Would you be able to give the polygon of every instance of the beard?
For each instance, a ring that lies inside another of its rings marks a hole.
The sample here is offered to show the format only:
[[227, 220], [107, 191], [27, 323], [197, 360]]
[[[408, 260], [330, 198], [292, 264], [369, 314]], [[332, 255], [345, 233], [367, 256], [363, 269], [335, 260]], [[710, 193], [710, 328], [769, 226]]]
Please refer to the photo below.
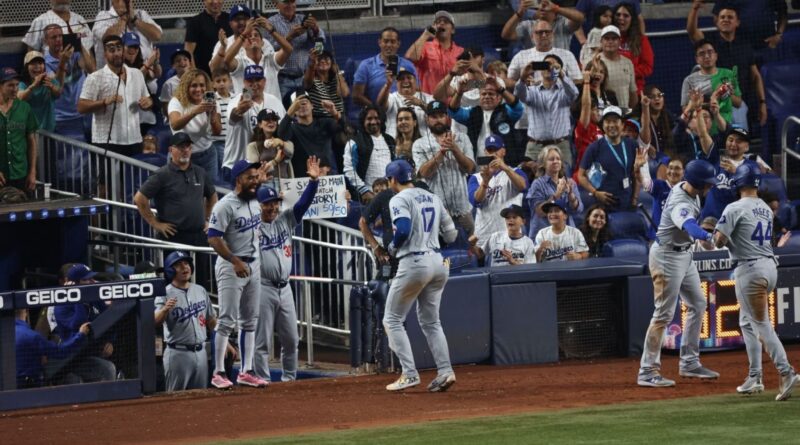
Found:
[[443, 123], [439, 123], [437, 124], [429, 127], [429, 130], [435, 135], [442, 135], [446, 133], [449, 129], [449, 128], [450, 127]]
[[249, 201], [255, 198], [256, 194], [252, 192], [248, 189], [243, 190], [237, 194], [238, 197], [244, 201]]
[[69, 4], [57, 4], [52, 6], [52, 10], [55, 12], [67, 12], [71, 9]]

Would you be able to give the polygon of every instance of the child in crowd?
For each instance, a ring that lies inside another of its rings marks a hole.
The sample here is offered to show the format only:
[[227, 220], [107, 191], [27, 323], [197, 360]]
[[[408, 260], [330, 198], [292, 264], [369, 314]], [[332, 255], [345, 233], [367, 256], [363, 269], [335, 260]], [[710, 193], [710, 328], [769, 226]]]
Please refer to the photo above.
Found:
[[567, 224], [567, 212], [565, 204], [560, 201], [545, 203], [542, 209], [547, 216], [550, 226], [542, 229], [537, 233], [535, 243], [537, 262], [577, 260], [588, 258], [589, 253], [585, 238], [580, 230]]
[[162, 112], [168, 122], [168, 104], [173, 97], [175, 91], [179, 85], [181, 76], [191, 67], [191, 54], [187, 51], [183, 49], [178, 49], [171, 55], [171, 65], [175, 73], [173, 76], [166, 80], [162, 87], [159, 97], [162, 107]]
[[212, 74], [212, 80], [216, 98], [217, 110], [221, 117], [222, 131], [218, 136], [212, 136], [213, 143], [211, 148], [216, 149], [220, 175], [217, 177], [221, 177], [222, 163], [224, 156], [225, 141], [227, 136], [228, 106], [231, 99], [231, 90], [232, 82], [229, 73], [223, 69], [217, 69]]
[[581, 66], [585, 67], [592, 59], [594, 55], [598, 52], [601, 46], [601, 31], [604, 27], [612, 24], [613, 17], [612, 10], [609, 6], [604, 5], [594, 8], [592, 16], [592, 27], [580, 51], [579, 59]]
[[492, 234], [487, 239], [479, 240], [474, 234], [470, 238], [470, 251], [478, 257], [479, 261], [483, 261], [488, 255], [489, 259], [487, 265], [491, 267], [513, 265], [532, 264], [536, 262], [536, 258], [533, 241], [522, 232], [525, 221], [524, 210], [520, 205], [513, 204], [500, 212], [501, 217], [505, 219], [507, 231], [499, 231]]

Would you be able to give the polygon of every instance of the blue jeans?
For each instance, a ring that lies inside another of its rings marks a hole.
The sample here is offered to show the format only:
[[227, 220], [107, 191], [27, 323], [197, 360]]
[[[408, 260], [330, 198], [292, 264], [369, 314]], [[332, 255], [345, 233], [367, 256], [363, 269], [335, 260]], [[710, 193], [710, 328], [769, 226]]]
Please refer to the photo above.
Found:
[[196, 153], [192, 153], [191, 159], [193, 164], [202, 168], [206, 171], [207, 177], [212, 184], [215, 184], [217, 179], [218, 166], [217, 159], [217, 152], [212, 145], [212, 147], [202, 152]]
[[219, 140], [212, 143], [212, 149], [216, 150], [217, 154], [218, 177], [222, 177], [222, 166], [224, 158], [225, 140]]

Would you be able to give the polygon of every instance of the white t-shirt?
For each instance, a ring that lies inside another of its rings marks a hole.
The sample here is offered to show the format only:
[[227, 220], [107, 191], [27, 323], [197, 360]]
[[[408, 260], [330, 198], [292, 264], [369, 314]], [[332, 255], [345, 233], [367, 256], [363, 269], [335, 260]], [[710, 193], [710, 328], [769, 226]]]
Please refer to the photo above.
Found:
[[162, 86], [162, 88], [159, 97], [160, 102], [164, 103], [168, 103], [173, 99], [175, 90], [177, 89], [180, 83], [180, 79], [176, 74], [166, 80]]
[[[98, 69], [104, 66], [106, 62], [104, 58], [103, 37], [107, 30], [118, 22], [119, 16], [112, 6], [109, 10], [100, 11], [96, 16], [94, 25], [92, 30], [94, 37], [96, 64]], [[140, 49], [143, 59], [147, 60], [153, 52], [153, 43], [142, 33], [135, 28], [131, 31], [136, 33], [140, 39]], [[145, 10], [136, 8], [134, 4], [135, 14], [139, 21], [155, 26], [160, 32], [162, 29]]]
[[274, 111], [282, 118], [285, 114], [285, 109], [280, 100], [276, 97], [266, 93], [263, 96], [263, 102], [260, 104], [254, 102], [252, 107], [245, 113], [239, 121], [235, 121], [231, 119], [233, 111], [239, 104], [241, 97], [241, 93], [232, 97], [228, 105], [226, 119], [226, 130], [227, 138], [225, 142], [225, 152], [223, 162], [223, 167], [231, 168], [236, 161], [242, 159], [246, 159], [246, 148], [252, 137], [253, 131], [257, 124], [257, 115], [263, 108], [268, 108]]
[[237, 67], [230, 74], [233, 90], [239, 92], [243, 91], [244, 85], [244, 72], [246, 67], [250, 65], [260, 65], [264, 70], [264, 74], [266, 82], [264, 89], [266, 93], [270, 94], [276, 97], [281, 97], [278, 78], [278, 73], [283, 67], [283, 65], [279, 65], [276, 60], [276, 53], [271, 45], [267, 45], [262, 48], [262, 59], [257, 63], [248, 57], [245, 52], [241, 52], [236, 56]]
[[[138, 102], [141, 98], [149, 96], [144, 77], [140, 70], [122, 65], [126, 72], [127, 82], [119, 82], [119, 76], [112, 71], [106, 66], [88, 75], [81, 91], [80, 98], [95, 101], [118, 94], [123, 97], [123, 101], [114, 106], [113, 104], [93, 113], [92, 120], [92, 143], [103, 144], [107, 142], [120, 145], [128, 145], [142, 142], [140, 127], [139, 112], [140, 108]], [[111, 126], [111, 138], [108, 140], [109, 128]], [[114, 90], [119, 84], [119, 90]]]
[[[183, 128], [179, 130], [171, 129], [173, 133], [180, 132], [186, 133], [192, 140], [192, 153], [198, 153], [203, 152], [211, 147], [212, 142], [211, 135], [212, 130], [209, 118], [207, 113], [200, 113], [192, 118]], [[169, 103], [168, 108], [168, 113], [178, 112], [182, 115], [188, 113], [195, 105], [190, 103], [185, 108], [177, 98], [172, 98]]]
[[[485, 199], [478, 205], [475, 221], [475, 234], [479, 240], [483, 241], [496, 232], [506, 230], [505, 219], [500, 216], [501, 211], [513, 204], [522, 205], [522, 190], [515, 189], [508, 175], [501, 170], [490, 179], [488, 188]], [[479, 187], [482, 183], [483, 179], [479, 172], [471, 176], [477, 180]], [[519, 169], [515, 169], [515, 172], [525, 177], [525, 174]]]
[[[391, 92], [387, 100], [386, 124], [386, 133], [396, 138], [397, 134], [397, 114], [399, 109], [407, 106], [404, 97], [397, 92]], [[421, 135], [428, 131], [425, 110], [413, 104], [410, 108], [413, 108], [417, 117], [417, 122]], [[414, 96], [420, 97], [426, 104], [434, 100], [430, 94], [419, 91]]]
[[509, 251], [514, 259], [521, 260], [523, 264], [531, 264], [536, 263], [535, 249], [533, 241], [528, 237], [523, 234], [520, 238], [512, 239], [505, 230], [494, 233], [484, 241], [481, 241], [479, 246], [486, 256], [488, 265], [492, 267], [505, 266], [510, 265], [509, 261], [502, 254], [503, 250]]
[[552, 243], [551, 247], [545, 249], [542, 255], [541, 262], [552, 261], [567, 261], [566, 255], [570, 253], [578, 253], [588, 251], [588, 247], [581, 231], [573, 226], [565, 226], [565, 229], [559, 234], [555, 234], [552, 229], [552, 225], [542, 229], [537, 233], [535, 241], [535, 248], [538, 250], [542, 243], [547, 240]]

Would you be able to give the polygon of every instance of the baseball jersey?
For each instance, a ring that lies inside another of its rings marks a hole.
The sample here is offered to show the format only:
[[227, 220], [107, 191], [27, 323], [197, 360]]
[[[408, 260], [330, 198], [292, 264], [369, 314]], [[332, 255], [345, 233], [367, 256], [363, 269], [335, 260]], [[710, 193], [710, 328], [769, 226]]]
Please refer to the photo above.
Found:
[[737, 260], [752, 259], [763, 257], [773, 257], [773, 251], [771, 245], [773, 213], [769, 206], [761, 198], [745, 197], [728, 205], [723, 212], [715, 229], [723, 234], [730, 240], [729, 247], [732, 258]]
[[511, 238], [506, 231], [499, 231], [494, 233], [490, 236], [479, 246], [489, 260], [488, 263], [491, 267], [506, 266], [510, 264], [508, 260], [502, 254], [503, 249], [509, 251], [514, 259], [521, 260], [523, 264], [532, 264], [536, 262], [534, 243], [529, 237], [523, 235], [518, 238]]
[[156, 312], [160, 311], [171, 297], [177, 300], [175, 307], [169, 313], [163, 324], [164, 339], [165, 343], [175, 343], [185, 345], [194, 345], [204, 343], [207, 339], [207, 320], [217, 318], [209, 297], [204, 287], [191, 283], [187, 289], [178, 288], [170, 284], [166, 287], [166, 296], [156, 297], [154, 302]]
[[254, 257], [258, 254], [259, 242], [259, 228], [261, 223], [260, 208], [256, 198], [244, 203], [234, 192], [230, 192], [217, 202], [212, 210], [211, 216], [209, 220], [209, 235], [212, 235], [212, 231], [220, 233], [233, 255]]
[[438, 238], [440, 229], [446, 233], [452, 233], [456, 231], [453, 220], [445, 210], [439, 197], [427, 191], [417, 188], [409, 188], [403, 190], [391, 198], [390, 203], [393, 222], [400, 218], [409, 218], [411, 222], [411, 230], [408, 238], [396, 252], [396, 257], [401, 258], [412, 253], [434, 251], [438, 251], [440, 247]]
[[[481, 240], [487, 239], [496, 232], [505, 230], [505, 219], [500, 216], [500, 211], [513, 204], [522, 205], [522, 191], [515, 188], [508, 174], [503, 171], [499, 171], [490, 178], [484, 201], [478, 203], [473, 201], [475, 192], [483, 182], [483, 178], [480, 173], [473, 174], [468, 181], [468, 197], [477, 209], [475, 221], [475, 234]], [[515, 172], [524, 178], [528, 176], [518, 167]]]
[[541, 229], [537, 234], [534, 245], [536, 251], [544, 241], [551, 241], [551, 247], [544, 249], [541, 259], [542, 262], [553, 261], [563, 261], [567, 260], [566, 255], [570, 253], [578, 253], [588, 251], [588, 246], [582, 233], [579, 229], [571, 226], [565, 226], [564, 230], [558, 234], [553, 232], [552, 226]]
[[242, 94], [240, 93], [230, 99], [227, 109], [225, 119], [226, 123], [226, 127], [225, 131], [227, 136], [224, 152], [223, 167], [231, 168], [237, 160], [246, 159], [246, 148], [252, 137], [254, 128], [257, 126], [257, 117], [259, 112], [263, 109], [270, 109], [274, 111], [282, 118], [285, 114], [285, 109], [281, 101], [276, 97], [265, 92], [263, 95], [263, 100], [261, 104], [254, 102], [250, 109], [243, 114], [240, 120], [236, 121], [231, 119], [233, 111], [239, 104]]
[[685, 222], [690, 219], [697, 219], [700, 213], [699, 199], [696, 197], [691, 197], [682, 187], [685, 182], [681, 181], [673, 187], [669, 195], [662, 211], [662, 215], [656, 235], [659, 244], [680, 247], [685, 247], [695, 242], [688, 233], [682, 229]]
[[263, 283], [277, 282], [283, 280], [288, 280], [292, 266], [292, 235], [298, 222], [295, 218], [293, 207], [281, 212], [277, 218], [271, 223], [262, 221], [260, 227], [260, 235], [261, 279]]

